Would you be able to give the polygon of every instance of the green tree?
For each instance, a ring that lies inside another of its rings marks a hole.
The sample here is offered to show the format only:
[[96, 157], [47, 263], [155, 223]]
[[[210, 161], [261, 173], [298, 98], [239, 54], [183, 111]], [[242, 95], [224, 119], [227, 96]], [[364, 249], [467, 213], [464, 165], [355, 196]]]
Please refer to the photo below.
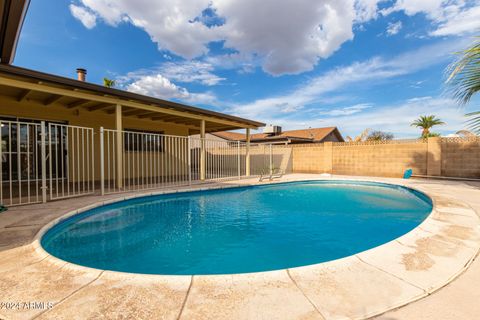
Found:
[[[459, 53], [460, 57], [446, 69], [450, 74], [447, 80], [447, 83], [453, 96], [461, 106], [468, 103], [474, 95], [480, 91], [480, 41], [476, 40], [470, 47]], [[465, 115], [471, 118], [468, 121], [469, 127], [475, 132], [480, 133], [480, 111], [476, 111]]]
[[382, 141], [393, 140], [394, 136], [392, 133], [385, 132], [377, 130], [369, 133], [366, 139], [368, 141]]
[[446, 124], [434, 115], [423, 115], [425, 116], [421, 116], [410, 124], [412, 126], [423, 129], [422, 130], [422, 132], [421, 137], [426, 138], [432, 136], [432, 134], [430, 130], [433, 126]]
[[111, 88], [115, 87], [116, 83], [116, 81], [112, 79], [110, 79], [106, 77], [104, 77], [103, 80], [103, 85], [106, 87]]

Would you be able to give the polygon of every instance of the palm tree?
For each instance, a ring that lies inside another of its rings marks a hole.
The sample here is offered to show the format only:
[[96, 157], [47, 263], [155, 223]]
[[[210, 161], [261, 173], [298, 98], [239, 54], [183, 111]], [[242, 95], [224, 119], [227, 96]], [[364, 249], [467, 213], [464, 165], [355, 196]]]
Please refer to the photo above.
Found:
[[116, 83], [116, 81], [115, 80], [104, 77], [103, 80], [103, 85], [106, 87], [111, 88], [115, 87]]
[[[447, 70], [450, 74], [446, 82], [450, 85], [450, 89], [454, 97], [460, 105], [464, 105], [468, 103], [474, 95], [480, 91], [480, 40], [477, 40], [472, 46], [460, 53], [461, 57], [447, 68]], [[480, 134], [480, 111], [476, 111], [465, 115], [472, 118], [468, 122], [472, 130]]]
[[430, 130], [433, 126], [446, 124], [434, 115], [424, 115], [426, 116], [421, 116], [417, 119], [411, 123], [411, 126], [417, 127], [422, 129], [422, 138], [426, 138], [433, 135], [430, 132]]

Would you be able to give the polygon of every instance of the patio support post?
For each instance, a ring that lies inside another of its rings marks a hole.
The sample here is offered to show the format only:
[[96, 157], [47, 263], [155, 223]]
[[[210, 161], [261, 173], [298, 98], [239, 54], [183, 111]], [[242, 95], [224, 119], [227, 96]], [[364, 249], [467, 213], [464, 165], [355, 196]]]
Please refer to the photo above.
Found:
[[42, 202], [46, 204], [47, 198], [47, 185], [46, 160], [47, 162], [46, 153], [46, 136], [45, 121], [41, 121], [41, 131], [40, 135], [41, 143], [41, 182], [42, 198]]
[[115, 114], [115, 118], [116, 140], [116, 174], [117, 188], [121, 189], [123, 186], [123, 166], [122, 162], [123, 158], [123, 147], [122, 130], [123, 132], [122, 123], [122, 105], [116, 103]]
[[240, 145], [240, 141], [237, 141], [237, 164], [238, 178], [240, 181], [241, 177], [241, 158], [240, 149], [241, 151]]
[[99, 139], [100, 143], [100, 177], [101, 191], [101, 195], [105, 195], [105, 173], [104, 168], [105, 165], [104, 160], [104, 128], [100, 126], [100, 135]]
[[251, 170], [250, 165], [250, 138], [251, 140], [250, 132], [250, 128], [246, 128], [246, 159], [245, 157], [246, 165], [246, 176], [249, 177], [251, 172], [249, 171]]
[[191, 185], [192, 179], [192, 168], [191, 151], [192, 149], [191, 136], [188, 136], [187, 141], [188, 145], [187, 148], [188, 156], [187, 154], [188, 160], [187, 158], [188, 164], [188, 177], [189, 185]]
[[205, 180], [206, 176], [206, 160], [205, 139], [205, 120], [201, 120], [200, 131], [200, 180]]

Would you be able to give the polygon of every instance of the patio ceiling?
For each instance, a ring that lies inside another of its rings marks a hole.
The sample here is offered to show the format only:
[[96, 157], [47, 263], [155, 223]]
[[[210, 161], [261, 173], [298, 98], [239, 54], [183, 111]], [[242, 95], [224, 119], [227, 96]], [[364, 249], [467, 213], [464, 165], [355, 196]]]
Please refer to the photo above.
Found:
[[122, 105], [122, 116], [164, 123], [183, 125], [194, 131], [199, 130], [201, 121], [205, 120], [206, 132], [212, 132], [245, 128], [257, 128], [265, 125], [262, 123], [229, 115], [160, 99], [150, 97], [67, 78], [52, 75], [8, 65], [0, 65], [0, 94], [11, 97], [20, 102], [26, 99], [33, 101], [44, 107], [48, 107], [54, 104], [59, 105], [71, 110], [80, 109], [90, 112], [102, 112], [113, 115], [117, 104]]

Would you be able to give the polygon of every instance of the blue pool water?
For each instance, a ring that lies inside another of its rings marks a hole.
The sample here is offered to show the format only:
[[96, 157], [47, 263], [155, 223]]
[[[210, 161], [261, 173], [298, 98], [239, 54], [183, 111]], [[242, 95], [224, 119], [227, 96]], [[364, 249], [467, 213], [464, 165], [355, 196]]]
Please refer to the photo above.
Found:
[[101, 269], [148, 274], [229, 274], [273, 270], [319, 263], [351, 255], [382, 244], [405, 234], [424, 220], [433, 207], [430, 199], [421, 193], [402, 187], [376, 183], [332, 181], [309, 181], [259, 186], [153, 196], [124, 201], [94, 209], [68, 219], [50, 229], [41, 240], [42, 246], [54, 256], [73, 263]]

